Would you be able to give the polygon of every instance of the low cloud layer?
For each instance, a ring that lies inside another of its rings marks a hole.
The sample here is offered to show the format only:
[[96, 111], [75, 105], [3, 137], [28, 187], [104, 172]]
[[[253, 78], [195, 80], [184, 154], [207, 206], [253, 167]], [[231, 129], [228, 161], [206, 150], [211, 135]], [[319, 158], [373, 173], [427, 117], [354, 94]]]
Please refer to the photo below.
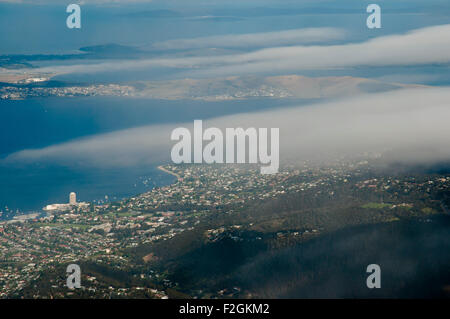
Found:
[[190, 49], [213, 48], [241, 48], [264, 47], [291, 45], [321, 43], [344, 39], [345, 35], [344, 30], [333, 28], [308, 28], [304, 29], [297, 29], [269, 32], [213, 36], [188, 39], [177, 39], [154, 43], [153, 48], [162, 49]]
[[271, 48], [224, 59], [223, 66], [213, 66], [202, 72], [206, 74], [223, 75], [257, 73], [263, 70], [269, 70], [273, 72], [283, 72], [291, 70], [324, 69], [343, 68], [361, 66], [406, 66], [439, 63], [450, 63], [450, 57], [448, 53], [450, 49], [450, 25], [440, 25], [412, 31], [406, 34], [384, 36], [360, 43], [353, 43], [340, 45], [322, 46], [302, 46]]
[[[392, 156], [389, 160], [412, 164], [431, 164], [443, 161], [450, 161], [450, 126], [448, 122], [450, 115], [450, 88], [411, 89], [379, 94], [365, 95], [350, 99], [308, 106], [280, 109], [273, 111], [227, 116], [204, 121], [204, 127], [218, 127], [223, 129], [227, 127], [253, 127], [280, 128], [280, 163], [312, 159], [332, 159], [336, 156], [346, 156], [370, 152], [380, 152], [391, 151]], [[67, 165], [116, 166], [124, 166], [150, 164], [170, 160], [170, 151], [175, 142], [170, 141], [170, 132], [177, 127], [186, 127], [192, 130], [193, 122], [158, 126], [149, 126], [110, 133], [35, 150], [25, 150], [11, 155], [3, 161], [7, 163], [28, 162], [54, 162]]]
[[[53, 72], [61, 74], [74, 73], [89, 73], [128, 70], [139, 70], [163, 67], [187, 70], [189, 76], [201, 76], [212, 77], [234, 75], [245, 75], [259, 73], [281, 73], [315, 69], [334, 69], [364, 66], [409, 66], [433, 64], [450, 64], [450, 24], [418, 29], [405, 34], [382, 36], [364, 42], [335, 45], [310, 45], [274, 47], [241, 54], [233, 54], [217, 56], [202, 56], [179, 58], [166, 58], [131, 60], [86, 64], [46, 67], [36, 70], [43, 72]], [[244, 39], [237, 36], [227, 36], [228, 43], [240, 43]], [[207, 43], [197, 39], [198, 40], [185, 40], [189, 44], [203, 46]], [[331, 34], [338, 35], [339, 31], [334, 29]], [[260, 38], [257, 34], [254, 41], [259, 42]], [[303, 36], [308, 37], [308, 30]], [[288, 41], [286, 37], [281, 41]], [[168, 45], [175, 45], [170, 41]]]

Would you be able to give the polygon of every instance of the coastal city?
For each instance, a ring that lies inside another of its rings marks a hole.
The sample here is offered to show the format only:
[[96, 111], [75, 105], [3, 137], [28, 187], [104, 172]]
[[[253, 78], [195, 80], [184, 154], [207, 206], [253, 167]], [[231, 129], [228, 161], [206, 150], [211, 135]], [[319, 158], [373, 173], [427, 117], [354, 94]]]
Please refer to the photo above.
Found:
[[34, 87], [14, 86], [6, 85], [0, 86], [0, 100], [22, 100], [27, 98], [44, 97], [66, 97], [89, 96], [130, 96], [134, 95], [135, 89], [131, 86], [115, 84], [98, 84], [100, 85], [78, 86], [50, 87]]
[[[273, 247], [289, 246], [349, 225], [391, 222], [406, 218], [424, 218], [439, 213], [448, 214], [446, 203], [436, 196], [450, 187], [450, 176], [434, 175], [389, 176], [376, 174], [367, 161], [339, 162], [326, 168], [305, 163], [301, 166], [283, 168], [277, 175], [261, 175], [257, 167], [246, 165], [161, 165], [161, 170], [174, 176], [174, 183], [124, 200], [98, 205], [76, 201], [76, 193], [70, 193], [69, 204], [48, 204], [40, 214], [24, 215], [0, 222], [0, 297], [39, 297], [52, 298], [76, 296], [76, 292], [65, 287], [65, 270], [60, 266], [75, 263], [93, 263], [106, 266], [118, 271], [133, 271], [136, 282], [133, 286], [120, 286], [120, 283], [106, 285], [99, 283], [95, 276], [83, 274], [83, 283], [89, 283], [81, 289], [87, 295], [113, 298], [143, 296], [168, 299], [168, 290], [173, 294], [184, 290], [167, 277], [167, 273], [159, 267], [148, 267], [164, 258], [157, 248], [166, 242], [173, 247], [184, 240], [182, 234], [199, 232], [202, 241], [213, 243], [223, 238], [230, 238], [235, 241], [247, 240], [264, 242]], [[49, 280], [50, 287], [45, 295], [29, 295], [29, 287], [56, 269], [61, 270], [57, 277]], [[350, 220], [337, 209], [332, 214], [322, 212], [323, 206], [331, 200], [335, 206], [346, 205], [346, 211], [355, 211]], [[314, 210], [301, 214], [291, 211], [290, 204]], [[201, 291], [189, 291], [190, 295], [198, 297], [212, 296]], [[269, 218], [265, 211], [272, 212], [275, 206], [279, 213]], [[221, 289], [214, 294], [223, 297], [227, 290]], [[234, 293], [245, 293], [236, 287]]]

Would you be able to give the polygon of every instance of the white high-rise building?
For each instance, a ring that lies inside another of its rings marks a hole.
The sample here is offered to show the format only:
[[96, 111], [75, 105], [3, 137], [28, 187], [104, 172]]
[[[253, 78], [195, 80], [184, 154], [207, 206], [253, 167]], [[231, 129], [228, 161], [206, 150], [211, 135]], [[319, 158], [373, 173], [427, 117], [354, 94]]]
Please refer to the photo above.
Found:
[[69, 196], [69, 203], [61, 204], [55, 204], [47, 205], [42, 209], [45, 211], [59, 211], [61, 212], [68, 211], [72, 210], [75, 206], [78, 208], [84, 209], [88, 207], [90, 203], [82, 202], [77, 202], [76, 196], [76, 192], [71, 192]]
[[69, 204], [72, 205], [76, 205], [77, 203], [76, 198], [76, 194], [75, 192], [71, 192], [69, 198]]

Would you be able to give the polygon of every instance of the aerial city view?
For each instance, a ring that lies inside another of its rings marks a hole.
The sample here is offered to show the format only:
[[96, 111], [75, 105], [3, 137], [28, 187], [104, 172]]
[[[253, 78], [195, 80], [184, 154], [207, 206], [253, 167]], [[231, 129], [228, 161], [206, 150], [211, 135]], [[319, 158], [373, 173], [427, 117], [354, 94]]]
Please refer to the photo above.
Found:
[[288, 0], [194, 1], [170, 0], [104, 0], [70, 1], [42, 0], [0, 0], [0, 299], [148, 299], [219, 300], [324, 299], [449, 299], [450, 291], [450, 3], [446, 0], [380, 0], [375, 3], [355, 0]]

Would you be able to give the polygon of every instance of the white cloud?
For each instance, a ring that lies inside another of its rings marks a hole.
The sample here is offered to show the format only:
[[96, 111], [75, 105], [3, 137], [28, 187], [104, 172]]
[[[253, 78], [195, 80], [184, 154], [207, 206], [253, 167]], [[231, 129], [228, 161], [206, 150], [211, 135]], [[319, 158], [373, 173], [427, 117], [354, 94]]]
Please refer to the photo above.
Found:
[[341, 68], [359, 66], [401, 66], [440, 63], [450, 63], [450, 25], [440, 25], [412, 31], [406, 34], [385, 36], [380, 37], [361, 43], [355, 43], [327, 46], [305, 46], [270, 48], [230, 58], [225, 58], [222, 66], [208, 68], [203, 73], [221, 75], [248, 73], [255, 73], [268, 70], [277, 72], [295, 70]]
[[227, 35], [202, 37], [189, 39], [176, 39], [155, 43], [152, 47], [160, 49], [187, 49], [210, 48], [236, 48], [267, 47], [284, 45], [307, 44], [318, 43], [344, 39], [345, 33], [343, 30], [334, 28], [307, 28], [305, 29], [296, 29], [270, 32]]
[[[393, 159], [408, 163], [419, 164], [450, 160], [450, 126], [448, 122], [450, 115], [450, 89], [446, 88], [437, 88], [400, 90], [388, 93], [366, 95], [344, 100], [315, 105], [281, 109], [270, 111], [227, 116], [204, 121], [204, 127], [244, 127], [280, 127], [280, 162], [310, 159], [329, 159], [336, 156], [360, 154], [366, 152], [376, 152], [393, 151]], [[5, 162], [38, 161], [52, 161], [71, 165], [118, 166], [125, 165], [148, 164], [169, 160], [171, 147], [174, 143], [170, 141], [170, 131], [179, 126], [191, 128], [193, 123], [185, 123], [157, 126], [151, 126], [110, 133], [35, 150], [26, 150], [13, 154], [7, 158]]]
[[405, 34], [378, 37], [365, 42], [335, 45], [294, 46], [269, 48], [243, 54], [234, 54], [218, 56], [203, 56], [180, 58], [168, 58], [133, 60], [127, 60], [89, 64], [73, 65], [42, 68], [38, 71], [46, 72], [67, 73], [92, 73], [104, 71], [137, 70], [155, 67], [162, 67], [186, 69], [190, 76], [198, 75], [205, 76], [245, 75], [255, 73], [293, 72], [311, 69], [329, 69], [362, 66], [407, 66], [440, 63], [450, 63], [450, 24], [418, 29]]

